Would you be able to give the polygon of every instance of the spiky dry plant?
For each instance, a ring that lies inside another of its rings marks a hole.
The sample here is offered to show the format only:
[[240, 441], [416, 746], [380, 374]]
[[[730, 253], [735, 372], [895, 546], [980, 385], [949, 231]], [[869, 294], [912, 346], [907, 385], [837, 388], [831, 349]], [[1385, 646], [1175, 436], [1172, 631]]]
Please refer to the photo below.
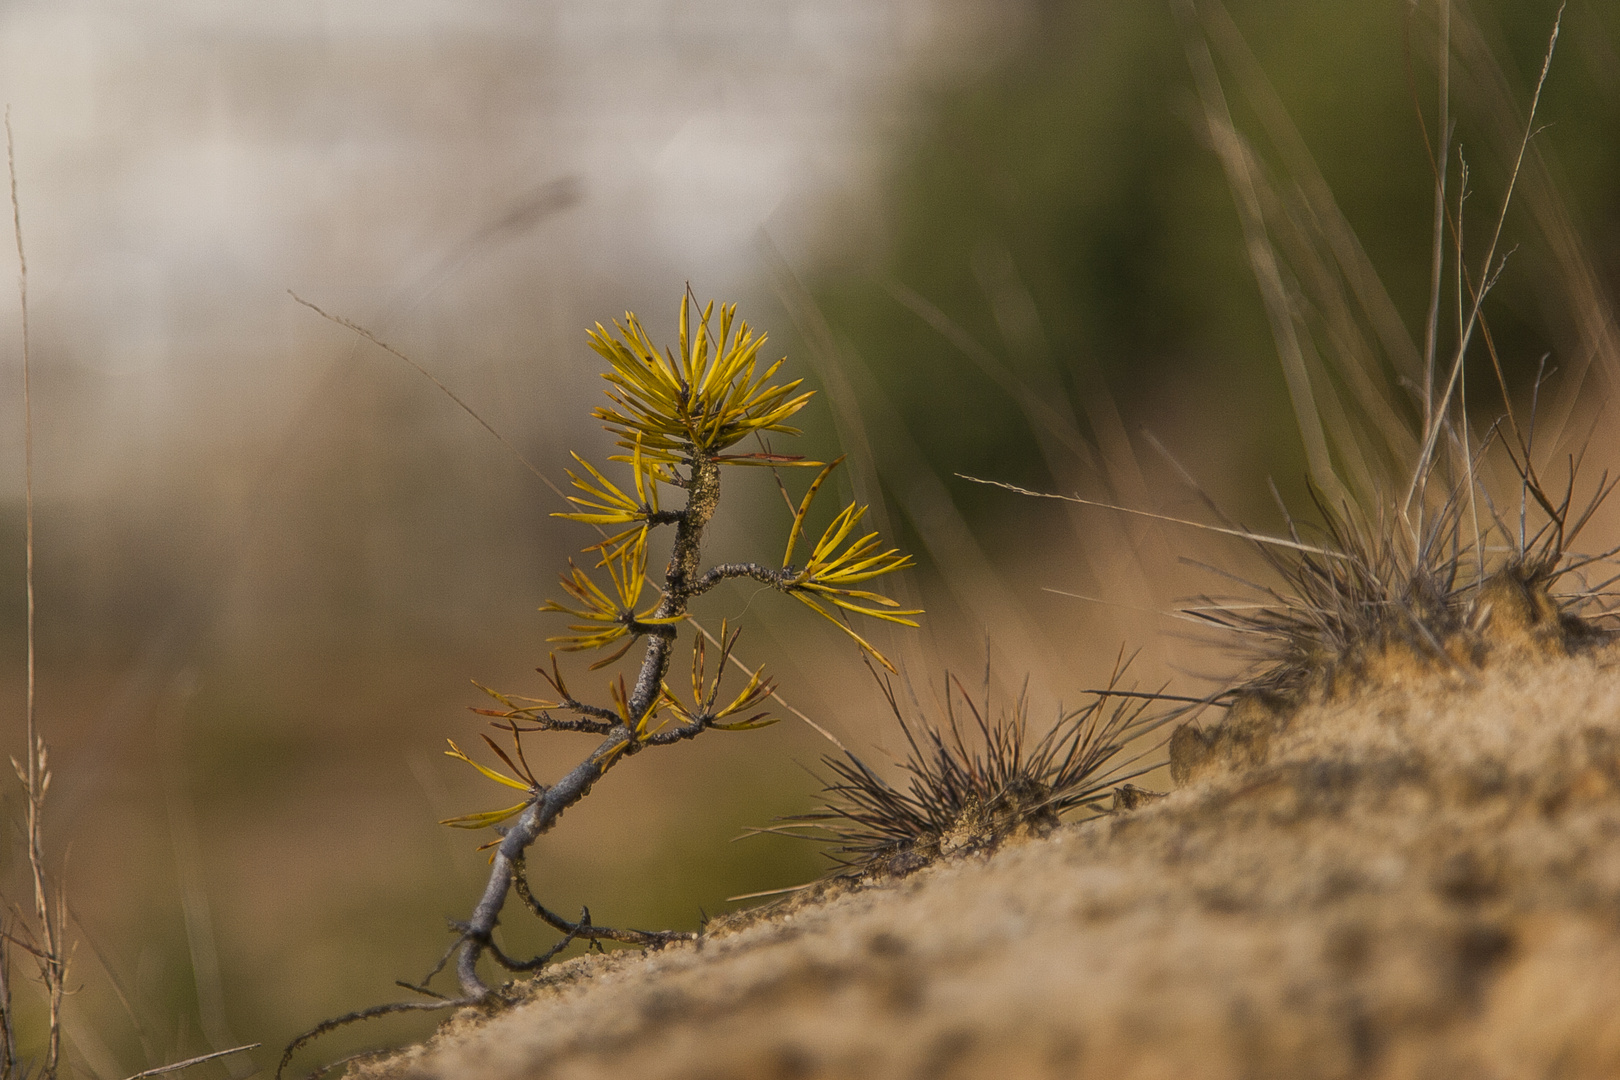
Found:
[[[1483, 305], [1508, 262], [1501, 250], [1504, 224], [1536, 130], [1536, 114], [1560, 30], [1556, 19], [1484, 255], [1471, 267], [1462, 220], [1471, 184], [1466, 157], [1450, 143], [1449, 90], [1451, 4], [1438, 0], [1439, 146], [1423, 135], [1435, 167], [1435, 215], [1428, 319], [1421, 350], [1411, 342], [1384, 349], [1397, 378], [1385, 379], [1374, 337], [1352, 314], [1376, 281], [1345, 254], [1346, 241], [1321, 222], [1343, 222], [1317, 176], [1299, 185], [1317, 191], [1318, 206], [1284, 197], [1259, 154], [1233, 127], [1209, 43], [1214, 42], [1234, 71], [1251, 62], [1219, 4], [1178, 0], [1189, 57], [1215, 148], [1228, 174], [1306, 443], [1318, 524], [1300, 524], [1284, 508], [1288, 537], [1248, 536], [1281, 585], [1251, 585], [1249, 594], [1227, 602], [1207, 599], [1186, 613], [1236, 635], [1253, 662], [1232, 691], [1289, 700], [1357, 678], [1386, 659], [1446, 665], [1479, 663], [1493, 644], [1506, 640], [1568, 650], [1609, 636], [1608, 582], [1590, 583], [1584, 573], [1620, 550], [1582, 552], [1577, 540], [1613, 487], [1606, 472], [1578, 499], [1579, 454], [1564, 458], [1562, 484], [1549, 483], [1536, 463], [1535, 424], [1544, 379], [1538, 374], [1525, 422], [1517, 411]], [[1503, 412], [1483, 433], [1472, 425], [1466, 394], [1469, 356], [1483, 351]], [[1517, 507], [1498, 505], [1492, 463], [1515, 477]], [[1332, 374], [1353, 393], [1341, 403], [1325, 370], [1310, 380], [1312, 354], [1336, 359]], [[1387, 394], [1390, 380], [1408, 389], [1407, 401]], [[1267, 91], [1249, 71], [1251, 102]], [[1417, 363], [1409, 377], [1402, 370], [1402, 355]], [[1273, 118], [1273, 139], [1289, 139]]]
[[[1527, 412], [1514, 400], [1484, 303], [1507, 266], [1502, 234], [1520, 178], [1540, 167], [1533, 150], [1537, 111], [1560, 31], [1555, 21], [1530, 106], [1505, 156], [1506, 183], [1482, 258], [1474, 258], [1463, 241], [1470, 175], [1449, 115], [1452, 15], [1466, 27], [1467, 13], [1437, 0], [1438, 145], [1423, 131], [1435, 172], [1431, 286], [1421, 344], [1413, 340], [1266, 79], [1219, 0], [1174, 0], [1211, 144], [1226, 173], [1301, 435], [1316, 521], [1299, 520], [1277, 499], [1286, 522], [1285, 535], [1265, 535], [1230, 519], [1180, 470], [1221, 524], [1197, 523], [1135, 509], [1110, 508], [1240, 538], [1255, 550], [1273, 581], [1217, 571], [1242, 587], [1238, 595], [1200, 596], [1177, 614], [1219, 629], [1246, 663], [1210, 701], [1229, 705], [1253, 698], [1271, 711], [1347, 685], [1389, 663], [1452, 668], [1480, 663], [1500, 643], [1566, 651], [1612, 635], [1612, 579], [1588, 579], [1620, 549], [1582, 550], [1577, 542], [1614, 486], [1606, 471], [1591, 485], [1579, 482], [1582, 450], [1550, 459], [1535, 430], [1547, 379], [1537, 374]], [[1576, 311], [1576, 321], [1596, 328], [1551, 410], [1562, 429], [1583, 411], [1583, 380], [1594, 356], [1618, 361], [1613, 311]], [[1482, 430], [1470, 415], [1468, 376], [1485, 377], [1501, 400], [1501, 416]], [[1236, 83], [1265, 128], [1265, 144], [1237, 130], [1227, 100], [1227, 80]], [[1551, 220], [1562, 213], [1541, 183], [1538, 214]], [[1494, 59], [1476, 49], [1467, 58], [1476, 69], [1494, 66]], [[1092, 505], [1090, 500], [1013, 489]]]
[[944, 855], [988, 849], [1015, 835], [1044, 835], [1075, 809], [1100, 812], [1136, 777], [1154, 766], [1140, 767], [1145, 754], [1127, 756], [1127, 747], [1161, 720], [1149, 711], [1153, 695], [1115, 695], [1119, 674], [1082, 709], [1060, 710], [1043, 733], [1032, 736], [1027, 683], [1008, 709], [994, 710], [988, 670], [978, 702], [956, 676], [945, 675], [943, 722], [922, 715], [908, 719], [889, 677], [878, 678], [885, 700], [904, 737], [907, 753], [897, 764], [903, 781], [897, 787], [851, 751], [821, 759], [831, 778], [823, 788], [824, 805], [816, 811], [795, 816], [770, 831], [824, 842], [841, 875], [891, 875], [909, 873]]
[[[1455, 491], [1421, 522], [1423, 532], [1413, 540], [1379, 519], [1366, 522], [1315, 497], [1319, 526], [1288, 520], [1290, 548], [1256, 536], [1254, 546], [1281, 584], [1252, 586], [1253, 592], [1236, 600], [1209, 599], [1184, 613], [1235, 635], [1252, 663], [1232, 691], [1290, 700], [1355, 681], [1391, 657], [1451, 665], [1483, 662], [1492, 643], [1512, 640], [1565, 651], [1607, 638], [1612, 631], [1610, 580], [1591, 584], [1582, 571], [1612, 558], [1620, 549], [1581, 554], [1572, 547], [1614, 485], [1605, 472], [1583, 503], [1575, 503], [1577, 465], [1571, 461], [1563, 491], [1553, 500], [1534, 473], [1521, 476], [1521, 495], [1539, 520], [1532, 533], [1524, 523], [1506, 520], [1489, 504], [1476, 541], [1463, 508], [1467, 492]], [[1488, 492], [1482, 486], [1474, 494], [1485, 501]]]

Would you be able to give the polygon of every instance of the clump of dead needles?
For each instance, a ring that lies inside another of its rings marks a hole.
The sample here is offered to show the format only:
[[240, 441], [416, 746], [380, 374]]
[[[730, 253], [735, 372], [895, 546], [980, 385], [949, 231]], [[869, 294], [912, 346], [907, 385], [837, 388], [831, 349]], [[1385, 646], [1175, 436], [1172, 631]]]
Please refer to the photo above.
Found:
[[1239, 637], [1254, 662], [1234, 690], [1290, 699], [1360, 679], [1392, 657], [1446, 665], [1483, 663], [1493, 645], [1524, 644], [1551, 651], [1569, 651], [1606, 638], [1612, 633], [1609, 582], [1589, 583], [1582, 571], [1610, 559], [1616, 549], [1583, 554], [1572, 547], [1614, 486], [1605, 472], [1583, 503], [1575, 502], [1577, 463], [1571, 461], [1562, 491], [1550, 496], [1532, 471], [1522, 473], [1522, 496], [1541, 520], [1531, 532], [1523, 521], [1505, 521], [1492, 505], [1475, 541], [1464, 513], [1466, 492], [1452, 492], [1415, 538], [1385, 521], [1366, 522], [1316, 499], [1321, 524], [1313, 528], [1289, 519], [1290, 548], [1256, 540], [1256, 549], [1283, 584], [1256, 587], [1259, 594], [1234, 603], [1210, 602], [1186, 613]]
[[824, 789], [825, 805], [770, 831], [824, 841], [841, 874], [905, 874], [947, 855], [991, 849], [1012, 836], [1046, 834], [1073, 810], [1105, 813], [1120, 790], [1127, 803], [1138, 791], [1126, 782], [1142, 773], [1141, 757], [1124, 755], [1129, 743], [1155, 726], [1152, 695], [1115, 696], [1111, 691], [1098, 691], [1087, 706], [1059, 711], [1053, 723], [1037, 736], [1031, 733], [1027, 684], [1008, 708], [994, 709], [987, 673], [978, 701], [954, 675], [944, 677], [944, 722], [922, 717], [908, 719], [889, 677], [877, 680], [906, 742], [906, 755], [897, 763], [903, 780], [897, 787], [851, 752], [822, 758], [832, 777]]

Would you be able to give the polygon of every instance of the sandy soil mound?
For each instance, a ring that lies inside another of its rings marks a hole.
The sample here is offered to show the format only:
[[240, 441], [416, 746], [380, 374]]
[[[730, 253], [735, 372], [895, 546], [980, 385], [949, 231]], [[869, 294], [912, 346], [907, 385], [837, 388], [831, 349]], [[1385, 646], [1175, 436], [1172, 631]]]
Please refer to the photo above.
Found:
[[1380, 687], [1260, 723], [1250, 714], [1243, 740], [1205, 731], [1205, 746], [1242, 745], [1242, 753], [1208, 753], [1181, 771], [1187, 785], [1145, 808], [891, 881], [733, 921], [694, 946], [576, 960], [550, 970], [527, 987], [528, 1000], [491, 1018], [460, 1016], [429, 1043], [352, 1075], [422, 1078], [1157, 1077], [1620, 1077], [1620, 654], [1608, 649], [1573, 658], [1500, 660], [1479, 674], [1394, 673]]

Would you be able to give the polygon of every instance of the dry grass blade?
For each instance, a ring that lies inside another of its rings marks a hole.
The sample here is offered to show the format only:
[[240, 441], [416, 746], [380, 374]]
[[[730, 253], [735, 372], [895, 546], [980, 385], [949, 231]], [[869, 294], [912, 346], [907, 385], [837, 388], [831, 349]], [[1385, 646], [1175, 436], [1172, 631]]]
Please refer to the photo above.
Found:
[[[1531, 140], [1536, 133], [1536, 115], [1557, 44], [1564, 8], [1561, 4], [1556, 15], [1520, 142], [1512, 164], [1502, 202], [1478, 276], [1478, 287], [1470, 283], [1471, 301], [1461, 327], [1451, 370], [1439, 401], [1425, 401], [1426, 428], [1423, 443], [1402, 505], [1403, 511], [1411, 507], [1422, 481], [1427, 478], [1437, 442], [1449, 415], [1453, 395], [1457, 393], [1473, 332], [1479, 327], [1483, 303], [1501, 269], [1496, 257], [1506, 219]], [[1467, 274], [1462, 261], [1461, 203], [1459, 198], [1456, 238], [1459, 288]], [[1459, 316], [1464, 307], [1459, 302]], [[1461, 186], [1466, 190], [1466, 178]]]
[[983, 479], [963, 474], [955, 474], [961, 479], [989, 486], [999, 487], [1018, 494], [1036, 498], [1060, 500], [1090, 506], [1157, 521], [1240, 538], [1262, 546], [1294, 550], [1309, 554], [1331, 558], [1342, 557], [1342, 553], [1317, 545], [1306, 544], [1297, 539], [1288, 539], [1264, 535], [1247, 529], [1218, 526], [1073, 496], [1037, 491], [1000, 481]]
[[[1393, 656], [1465, 670], [1502, 641], [1567, 652], [1609, 636], [1614, 578], [1591, 585], [1584, 572], [1617, 552], [1577, 552], [1576, 539], [1614, 488], [1605, 472], [1584, 502], [1576, 499], [1578, 455], [1569, 458], [1567, 476], [1557, 490], [1546, 481], [1535, 451], [1535, 405], [1527, 425], [1520, 423], [1482, 305], [1501, 270], [1504, 221], [1529, 153], [1560, 24], [1555, 19], [1528, 113], [1506, 157], [1507, 180], [1483, 261], [1471, 272], [1464, 257], [1462, 215], [1466, 170], [1453, 206], [1446, 205], [1450, 3], [1441, 0], [1440, 148], [1436, 157], [1435, 244], [1418, 431], [1400, 431], [1385, 388], [1367, 385], [1382, 374], [1370, 341], [1380, 339], [1397, 377], [1412, 368], [1416, 350], [1389, 317], [1391, 307], [1302, 143], [1218, 0], [1205, 4], [1204, 30], [1191, 0], [1178, 0], [1176, 7], [1214, 148], [1225, 168], [1296, 409], [1310, 467], [1314, 522], [1297, 522], [1282, 505], [1287, 535], [1267, 536], [1231, 523], [1205, 498], [1223, 525], [1211, 525], [1081, 498], [998, 485], [1024, 495], [1070, 501], [1245, 539], [1270, 572], [1271, 585], [1215, 570], [1244, 587], [1237, 599], [1202, 597], [1176, 614], [1228, 631], [1251, 665], [1223, 693], [1234, 700], [1246, 694], [1298, 700]], [[1235, 129], [1205, 33], [1217, 40], [1295, 176], [1270, 181], [1256, 152]], [[1481, 435], [1467, 413], [1465, 359], [1476, 330], [1488, 349], [1505, 413]], [[1441, 331], [1439, 308], [1449, 229], [1456, 315], [1446, 371], [1434, 372]], [[1504, 456], [1518, 482], [1518, 521], [1500, 513], [1482, 466]], [[1361, 416], [1355, 418], [1334, 395], [1335, 379], [1350, 391]], [[1349, 481], [1333, 475], [1324, 430]], [[1356, 308], [1375, 325], [1371, 333], [1357, 324]], [[1363, 498], [1351, 499], [1345, 488], [1351, 482]]]
[[132, 1075], [125, 1080], [144, 1080], [144, 1078], [180, 1071], [199, 1064], [256, 1049], [262, 1043], [252, 1043], [220, 1051], [216, 1051], [184, 1060], [145, 1070]]
[[[1435, 166], [1435, 214], [1420, 431], [1400, 481], [1406, 496], [1390, 510], [1376, 491], [1363, 505], [1312, 491], [1320, 526], [1289, 525], [1293, 548], [1256, 543], [1257, 552], [1282, 584], [1257, 590], [1250, 603], [1211, 603], [1183, 611], [1236, 634], [1254, 663], [1235, 690], [1294, 698], [1357, 674], [1393, 654], [1465, 669], [1504, 638], [1564, 651], [1607, 636], [1608, 581], [1592, 588], [1580, 577], [1582, 569], [1615, 554], [1578, 555], [1572, 545], [1612, 489], [1605, 473], [1584, 505], [1574, 502], [1578, 461], [1571, 457], [1563, 492], [1550, 491], [1537, 471], [1534, 452], [1535, 405], [1528, 425], [1520, 425], [1482, 306], [1506, 258], [1498, 256], [1504, 225], [1536, 129], [1535, 120], [1557, 42], [1563, 8], [1554, 21], [1530, 106], [1507, 163], [1507, 181], [1482, 262], [1470, 272], [1463, 248], [1462, 210], [1468, 182], [1464, 163], [1454, 207], [1446, 202], [1452, 5], [1439, 4], [1439, 148], [1424, 135]], [[1505, 413], [1482, 438], [1476, 438], [1467, 412], [1465, 358], [1476, 329], [1488, 348]], [[1436, 381], [1444, 233], [1451, 233], [1456, 326], [1448, 372]], [[1520, 511], [1516, 523], [1499, 514], [1480, 469], [1488, 453], [1499, 447], [1518, 478]], [[1230, 56], [1243, 56], [1242, 40], [1223, 14], [1216, 22]], [[1314, 532], [1319, 544], [1298, 544], [1303, 530]], [[1335, 213], [1330, 194], [1315, 200]], [[1526, 524], [1532, 513], [1541, 517], [1533, 533]], [[1338, 299], [1328, 294], [1319, 306], [1332, 308]], [[1272, 128], [1287, 126], [1272, 115]], [[1386, 440], [1395, 449], [1406, 440]]]
[[[13, 135], [8, 104], [5, 114], [8, 167], [15, 239], [19, 268], [19, 296], [21, 315], [25, 457], [25, 514], [27, 654], [26, 693], [26, 764], [18, 770], [27, 792], [26, 844], [34, 894], [35, 942], [31, 948], [48, 1003], [47, 1044], [40, 1075], [49, 1080], [57, 1075], [61, 1044], [61, 1013], [66, 974], [66, 960], [61, 939], [63, 927], [62, 898], [48, 880], [42, 838], [43, 805], [50, 781], [45, 745], [38, 731], [36, 715], [36, 622], [31, 369], [28, 310], [28, 272], [21, 222]], [[4, 1061], [7, 1073], [13, 1070], [10, 1056]], [[5, 1002], [9, 1017], [10, 1001]]]
[[1322, 488], [1337, 496], [1342, 489], [1330, 456], [1319, 411], [1309, 377], [1293, 309], [1267, 229], [1253, 175], [1254, 164], [1234, 126], [1207, 43], [1197, 28], [1197, 14], [1190, 0], [1177, 0], [1172, 6], [1181, 23], [1188, 59], [1203, 106], [1209, 134], [1226, 173], [1238, 210], [1249, 260], [1261, 291], [1308, 460], [1312, 479]]
[[9, 923], [0, 915], [0, 1076], [7, 1080], [16, 1073], [18, 1066], [12, 1008], [10, 977], [10, 935], [7, 929]]
[[[907, 431], [897, 408], [860, 357], [842, 346], [818, 304], [766, 232], [760, 232], [760, 248], [775, 280], [777, 293], [805, 341], [817, 375], [826, 390], [841, 444], [849, 449], [855, 466], [850, 477], [859, 502], [890, 522], [885, 534], [896, 535], [900, 515], [928, 525], [919, 531], [919, 539], [947, 588], [974, 624], [993, 628], [996, 645], [1006, 663], [1031, 670], [1038, 685], [1046, 672], [1061, 669], [1062, 661], [1035, 630], [1038, 624], [984, 552], [946, 486]], [[902, 636], [903, 663], [919, 671], [927, 665], [921, 648]], [[897, 597], [908, 607], [921, 606], [901, 587]], [[896, 509], [885, 506], [885, 489], [900, 503]], [[872, 462], [882, 462], [882, 482]]]

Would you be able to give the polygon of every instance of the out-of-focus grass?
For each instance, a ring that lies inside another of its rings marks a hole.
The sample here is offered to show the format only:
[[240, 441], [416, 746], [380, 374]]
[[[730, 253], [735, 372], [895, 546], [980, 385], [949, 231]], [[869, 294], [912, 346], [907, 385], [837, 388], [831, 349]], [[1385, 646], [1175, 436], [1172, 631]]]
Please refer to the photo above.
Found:
[[[1132, 424], [1145, 422], [1187, 459], [1199, 459], [1219, 440], [1220, 467], [1198, 470], [1234, 507], [1270, 517], [1269, 498], [1255, 477], [1273, 476], [1286, 495], [1301, 497], [1303, 469], [1273, 346], [1219, 162], [1204, 146], [1183, 52], [1166, 5], [1084, 4], [1045, 6], [1019, 48], [990, 75], [938, 91], [930, 121], [901, 141], [882, 229], [845, 239], [841, 258], [821, 266], [814, 285], [834, 330], [872, 366], [930, 461], [940, 468], [1040, 485], [1051, 481], [1017, 407], [949, 342], [897, 302], [883, 284], [892, 279], [918, 291], [1027, 378], [1047, 381], [1078, 400], [1106, 391]], [[1232, 12], [1409, 326], [1420, 328], [1427, 303], [1432, 182], [1412, 100], [1433, 113], [1432, 5], [1420, 5], [1411, 29], [1413, 83], [1408, 83], [1403, 7], [1369, 3], [1289, 6], [1234, 0]], [[1548, 123], [1535, 145], [1552, 160], [1610, 286], [1620, 279], [1620, 79], [1614, 75], [1620, 13], [1612, 4], [1572, 4], [1541, 110]], [[1526, 242], [1492, 296], [1492, 328], [1515, 388], [1529, 381], [1542, 354], [1570, 355], [1578, 339], [1563, 317], [1548, 254], [1531, 243], [1532, 218], [1521, 205], [1508, 223]], [[1557, 2], [1471, 4], [1524, 104], [1540, 63]], [[1465, 63], [1457, 62], [1458, 138], [1481, 193], [1500, 191], [1505, 166]], [[992, 518], [1001, 500], [988, 491], [954, 491], [971, 518]], [[1471, 206], [1470, 231], [1489, 228], [1495, 210]], [[1253, 120], [1236, 94], [1239, 126]], [[1202, 414], [1184, 431], [1188, 409]]]

